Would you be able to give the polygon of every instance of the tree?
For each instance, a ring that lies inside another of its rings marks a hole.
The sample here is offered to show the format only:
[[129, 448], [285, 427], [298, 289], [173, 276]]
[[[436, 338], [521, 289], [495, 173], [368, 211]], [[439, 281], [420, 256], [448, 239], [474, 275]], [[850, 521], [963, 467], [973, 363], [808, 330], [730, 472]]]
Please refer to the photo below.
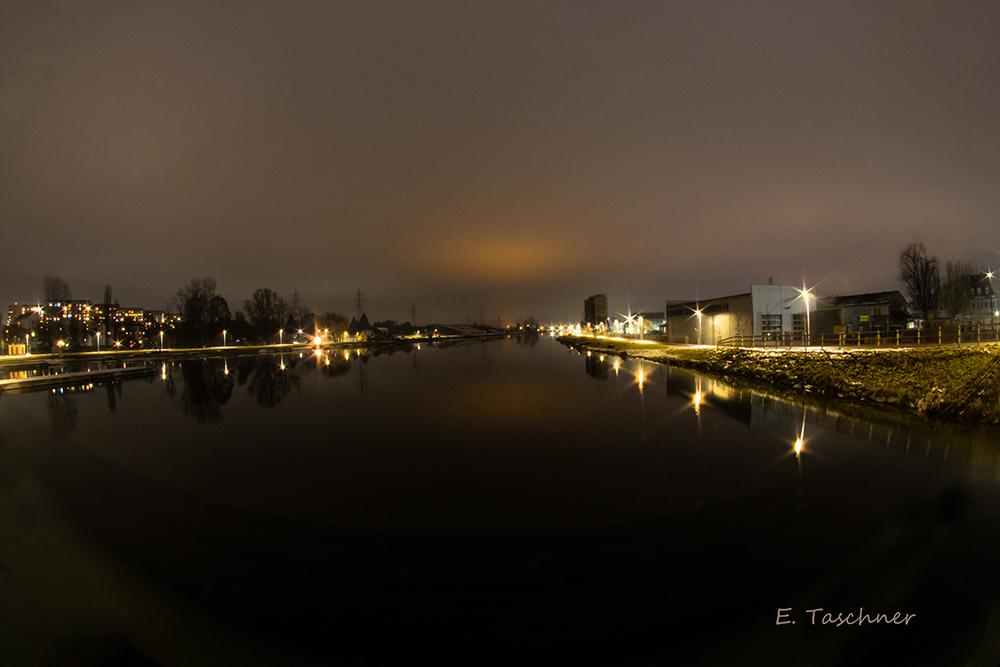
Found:
[[[43, 347], [51, 350], [57, 339], [65, 336], [64, 327], [64, 322], [61, 308], [54, 305], [55, 304], [64, 304], [73, 298], [69, 286], [65, 281], [56, 276], [46, 275], [43, 281], [44, 303], [42, 307], [44, 314], [39, 314], [39, 329], [40, 339]], [[50, 308], [48, 304], [53, 304]]]
[[179, 333], [185, 342], [205, 346], [207, 340], [219, 335], [223, 329], [228, 327], [231, 321], [230, 311], [226, 299], [215, 293], [216, 283], [211, 277], [210, 278], [192, 279], [186, 287], [179, 289], [175, 297], [175, 303], [182, 320], [179, 329]]
[[971, 301], [970, 291], [972, 286], [971, 278], [974, 272], [970, 264], [959, 262], [947, 262], [946, 267], [946, 282], [941, 286], [940, 297], [941, 305], [945, 310], [949, 318], [953, 319], [969, 309]]
[[53, 303], [62, 303], [72, 300], [72, 295], [69, 286], [65, 281], [56, 276], [47, 275], [44, 279], [44, 296], [46, 304]]
[[899, 280], [906, 285], [910, 304], [921, 313], [923, 320], [930, 319], [932, 313], [938, 307], [940, 287], [940, 280], [937, 258], [927, 256], [925, 245], [921, 243], [911, 243], [902, 249], [899, 256]]
[[261, 340], [266, 341], [277, 333], [280, 327], [284, 322], [288, 313], [288, 307], [283, 298], [268, 288], [260, 288], [253, 293], [252, 297], [244, 302], [244, 306], [249, 322], [254, 328]]
[[345, 315], [335, 312], [329, 311], [315, 318], [315, 324], [317, 336], [321, 332], [328, 331], [331, 336], [338, 338], [340, 334], [348, 330], [350, 323]]

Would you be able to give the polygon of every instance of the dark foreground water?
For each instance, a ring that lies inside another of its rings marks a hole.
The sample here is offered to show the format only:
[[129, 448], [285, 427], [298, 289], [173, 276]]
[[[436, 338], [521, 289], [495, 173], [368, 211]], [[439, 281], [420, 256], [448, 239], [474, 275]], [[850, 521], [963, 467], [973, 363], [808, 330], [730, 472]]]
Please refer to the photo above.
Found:
[[1000, 499], [997, 432], [990, 429], [937, 429], [901, 418], [857, 419], [776, 401], [667, 367], [575, 353], [544, 337], [401, 349], [388, 353], [230, 357], [169, 363], [154, 377], [77, 389], [0, 397], [0, 665], [403, 664], [425, 659], [456, 664], [861, 664], [994, 665], [1000, 660]]

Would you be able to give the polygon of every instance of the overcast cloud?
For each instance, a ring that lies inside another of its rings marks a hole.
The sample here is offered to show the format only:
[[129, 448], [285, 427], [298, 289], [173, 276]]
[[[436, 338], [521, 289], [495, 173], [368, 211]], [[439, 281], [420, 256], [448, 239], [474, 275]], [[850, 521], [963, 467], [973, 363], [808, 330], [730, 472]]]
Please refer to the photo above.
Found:
[[352, 294], [362, 289], [372, 318], [424, 321], [537, 317], [542, 322], [579, 319], [586, 295], [607, 292], [612, 310], [662, 310], [664, 300], [747, 292], [751, 283], [816, 284], [819, 295], [897, 289], [896, 256], [905, 243], [922, 240], [938, 258], [996, 267], [1000, 256], [1000, 4], [992, 1], [700, 2], [38, 2], [0, 2], [0, 221], [3, 233], [0, 300], [35, 301], [45, 274], [61, 275], [77, 298], [101, 299], [108, 282], [123, 305], [159, 308], [192, 277], [212, 276], [234, 309], [261, 285], [301, 298], [315, 310], [352, 311]]

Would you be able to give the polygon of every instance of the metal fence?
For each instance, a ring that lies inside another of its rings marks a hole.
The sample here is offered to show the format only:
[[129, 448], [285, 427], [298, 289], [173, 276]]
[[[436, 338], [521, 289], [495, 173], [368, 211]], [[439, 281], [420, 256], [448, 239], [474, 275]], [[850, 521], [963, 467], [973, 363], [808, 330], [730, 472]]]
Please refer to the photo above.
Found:
[[758, 335], [733, 336], [717, 342], [717, 347], [777, 348], [812, 347], [846, 349], [853, 348], [885, 348], [898, 347], [974, 345], [1000, 342], [1000, 326], [993, 324], [934, 328], [881, 331], [830, 333], [813, 334], [809, 336], [804, 332], [789, 332]]

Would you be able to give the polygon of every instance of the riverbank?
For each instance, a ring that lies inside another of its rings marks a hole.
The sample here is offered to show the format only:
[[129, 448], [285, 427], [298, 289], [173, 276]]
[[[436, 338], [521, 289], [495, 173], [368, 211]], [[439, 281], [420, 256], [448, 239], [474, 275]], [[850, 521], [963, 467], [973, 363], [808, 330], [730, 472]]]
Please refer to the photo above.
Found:
[[875, 350], [774, 350], [680, 346], [620, 339], [579, 336], [563, 336], [558, 339], [569, 347], [598, 350], [699, 371], [787, 392], [897, 408], [948, 421], [971, 421], [1000, 423], [1000, 348], [993, 346], [930, 348], [899, 348]]

